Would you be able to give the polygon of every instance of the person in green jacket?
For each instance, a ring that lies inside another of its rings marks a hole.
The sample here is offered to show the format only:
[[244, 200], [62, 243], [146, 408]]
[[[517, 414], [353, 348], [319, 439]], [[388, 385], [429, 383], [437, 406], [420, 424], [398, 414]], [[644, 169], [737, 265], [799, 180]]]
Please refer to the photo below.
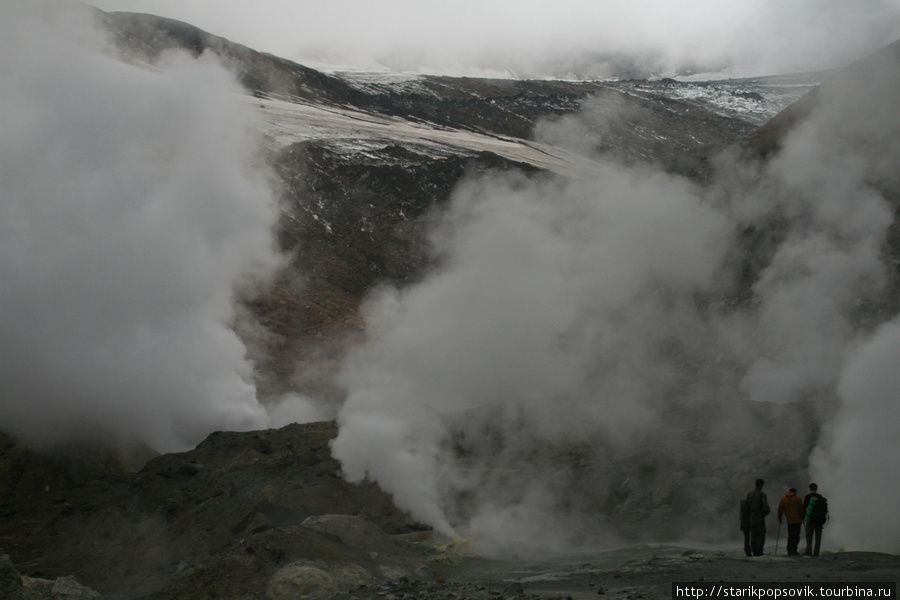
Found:
[[809, 486], [810, 493], [805, 496], [803, 502], [805, 513], [804, 519], [806, 536], [806, 545], [804, 554], [807, 556], [819, 556], [821, 544], [822, 532], [825, 523], [828, 517], [828, 511], [827, 500], [817, 492], [818, 487], [816, 483], [811, 483]]

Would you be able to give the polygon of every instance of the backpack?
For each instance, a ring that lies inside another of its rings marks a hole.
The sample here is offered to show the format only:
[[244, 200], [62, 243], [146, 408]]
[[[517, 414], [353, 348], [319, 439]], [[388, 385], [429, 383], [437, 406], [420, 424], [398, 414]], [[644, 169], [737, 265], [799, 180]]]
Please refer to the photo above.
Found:
[[810, 501], [807, 512], [808, 521], [815, 525], [824, 525], [828, 516], [828, 511], [827, 500], [822, 496], [815, 496], [810, 499]]
[[826, 500], [824, 496], [820, 496], [814, 500], [816, 501], [810, 501], [811, 517], [817, 523], [825, 524], [825, 521], [828, 517], [828, 500]]

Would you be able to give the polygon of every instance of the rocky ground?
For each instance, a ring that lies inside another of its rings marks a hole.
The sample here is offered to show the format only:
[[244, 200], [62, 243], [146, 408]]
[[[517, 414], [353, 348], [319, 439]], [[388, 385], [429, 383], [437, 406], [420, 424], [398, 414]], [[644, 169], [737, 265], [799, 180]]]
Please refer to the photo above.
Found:
[[[900, 556], [829, 551], [816, 560], [784, 557], [784, 537], [777, 557], [771, 532], [765, 558], [746, 559], [740, 550], [741, 538], [736, 526], [714, 547], [697, 543], [680, 546], [632, 544], [604, 551], [588, 550], [566, 554], [542, 550], [540, 539], [520, 555], [489, 558], [477, 554], [477, 540], [447, 539], [417, 525], [391, 503], [391, 498], [371, 483], [349, 484], [340, 477], [340, 465], [332, 458], [327, 444], [336, 432], [334, 423], [316, 423], [256, 432], [213, 434], [191, 452], [156, 456], [137, 470], [116, 454], [95, 446], [72, 446], [63, 451], [35, 452], [4, 436], [0, 448], [0, 547], [9, 557], [0, 578], [13, 588], [19, 572], [26, 588], [46, 590], [84, 585], [101, 593], [106, 600], [153, 600], [341, 598], [422, 598], [445, 599], [509, 597], [580, 598], [597, 595], [628, 599], [669, 597], [673, 581], [895, 581], [900, 573]], [[33, 600], [81, 597], [83, 596], [30, 596]]]
[[727, 548], [715, 550], [663, 545], [657, 546], [634, 546], [603, 552], [590, 552], [561, 556], [547, 556], [538, 560], [504, 561], [463, 561], [457, 569], [448, 571], [448, 576], [435, 582], [393, 581], [384, 584], [373, 594], [368, 590], [359, 590], [350, 597], [366, 598], [393, 595], [396, 599], [407, 594], [421, 598], [533, 598], [584, 599], [588, 598], [657, 599], [672, 598], [672, 584], [676, 582], [696, 582], [700, 583], [735, 582], [763, 583], [776, 582], [814, 583], [851, 581], [868, 582], [895, 581], [900, 573], [900, 556], [855, 552], [826, 554], [817, 559], [788, 558], [781, 547], [781, 556], [766, 556], [750, 559], [737, 550]]
[[[737, 584], [744, 586], [786, 582], [798, 586], [845, 583], [894, 583], [900, 575], [900, 556], [866, 552], [826, 552], [817, 558], [786, 557], [782, 546], [780, 554], [746, 559], [740, 550], [728, 546], [718, 550], [664, 545], [636, 545], [613, 550], [544, 555], [528, 559], [495, 559], [472, 557], [464, 543], [437, 543], [429, 533], [387, 536], [363, 518], [332, 515], [308, 520], [298, 527], [282, 527], [243, 541], [240, 548], [199, 569], [188, 569], [163, 589], [145, 596], [148, 600], [245, 599], [291, 600], [297, 598], [355, 600], [428, 600], [499, 599], [572, 600], [603, 598], [630, 600], [673, 598], [673, 584]], [[69, 576], [50, 580], [21, 576], [5, 555], [0, 560], [0, 588], [8, 600], [100, 600], [100, 594]], [[308, 537], [310, 529], [324, 536], [317, 554], [299, 552], [292, 538]], [[335, 554], [327, 556], [321, 552], [326, 545]], [[126, 597], [114, 592], [104, 598]]]

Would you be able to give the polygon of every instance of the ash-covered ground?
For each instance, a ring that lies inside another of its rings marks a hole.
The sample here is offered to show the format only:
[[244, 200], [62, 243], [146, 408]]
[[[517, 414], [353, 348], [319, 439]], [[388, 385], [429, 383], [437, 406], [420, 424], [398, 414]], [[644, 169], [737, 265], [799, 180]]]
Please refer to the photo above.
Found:
[[770, 515], [765, 556], [745, 558], [734, 506], [733, 527], [714, 544], [617, 543], [602, 539], [586, 540], [584, 548], [572, 552], [550, 548], [540, 539], [502, 556], [480, 554], [478, 538], [449, 538], [422, 527], [394, 507], [389, 496], [373, 484], [351, 485], [340, 478], [340, 465], [329, 455], [328, 442], [337, 433], [333, 424], [320, 423], [257, 432], [213, 434], [193, 451], [153, 457], [138, 471], [101, 447], [75, 446], [51, 453], [35, 453], [4, 436], [0, 459], [3, 486], [0, 490], [0, 547], [9, 559], [0, 570], [0, 580], [12, 591], [20, 573], [27, 589], [43, 589], [53, 580], [77, 590], [66, 576], [112, 600], [143, 598], [153, 600], [340, 598], [366, 599], [387, 598], [463, 599], [496, 598], [670, 598], [672, 582], [894, 582], [900, 574], [900, 556], [879, 553], [831, 551], [829, 526], [825, 528], [825, 550], [819, 558], [786, 557], [785, 534]]

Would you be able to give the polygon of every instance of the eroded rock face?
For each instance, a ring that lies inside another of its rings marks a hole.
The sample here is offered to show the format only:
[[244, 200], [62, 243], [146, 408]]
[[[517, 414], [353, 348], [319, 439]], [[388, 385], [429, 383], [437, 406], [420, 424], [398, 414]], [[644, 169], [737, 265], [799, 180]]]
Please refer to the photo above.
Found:
[[2, 549], [0, 549], [0, 597], [10, 600], [25, 600], [22, 578], [8, 556], [2, 553]]
[[52, 581], [27, 577], [23, 578], [23, 586], [27, 600], [102, 600], [102, 596], [94, 590], [80, 584], [74, 577], [64, 576]]
[[444, 151], [412, 145], [372, 140], [348, 146], [322, 142], [299, 142], [282, 149], [273, 161], [280, 178], [282, 213], [278, 235], [282, 250], [290, 256], [290, 263], [268, 289], [246, 300], [249, 308], [267, 333], [261, 343], [252, 345], [261, 394], [274, 397], [289, 391], [301, 393], [338, 404], [343, 397], [330, 380], [345, 348], [362, 334], [365, 325], [358, 309], [369, 291], [385, 281], [404, 286], [418, 281], [434, 263], [428, 232], [433, 217], [445, 206], [456, 184], [466, 178], [512, 169], [535, 170], [531, 167], [486, 152]]
[[51, 580], [21, 576], [9, 557], [0, 550], [0, 597], [4, 600], [102, 600], [102, 596], [96, 591], [81, 584], [73, 576], [64, 576]]
[[[7, 550], [16, 564], [29, 564], [26, 574], [43, 578], [71, 575], [104, 594], [114, 592], [126, 597], [142, 597], [167, 585], [172, 579], [211, 569], [225, 560], [221, 573], [228, 574], [249, 558], [272, 567], [339, 555], [349, 543], [340, 542], [323, 523], [313, 527], [301, 526], [305, 518], [337, 513], [356, 516], [370, 525], [346, 526], [344, 535], [379, 536], [413, 531], [417, 527], [393, 505], [391, 498], [373, 483], [349, 484], [340, 477], [340, 465], [331, 455], [328, 443], [337, 434], [335, 423], [316, 423], [258, 432], [224, 432], [212, 434], [193, 451], [160, 456], [146, 463], [138, 472], [115, 468], [75, 485], [41, 485], [53, 472], [45, 468], [47, 457], [5, 437], [0, 445], [0, 479], [11, 483], [0, 491], [0, 539], [14, 540]], [[360, 559], [372, 560], [364, 550]], [[356, 562], [355, 554], [346, 562]]]

